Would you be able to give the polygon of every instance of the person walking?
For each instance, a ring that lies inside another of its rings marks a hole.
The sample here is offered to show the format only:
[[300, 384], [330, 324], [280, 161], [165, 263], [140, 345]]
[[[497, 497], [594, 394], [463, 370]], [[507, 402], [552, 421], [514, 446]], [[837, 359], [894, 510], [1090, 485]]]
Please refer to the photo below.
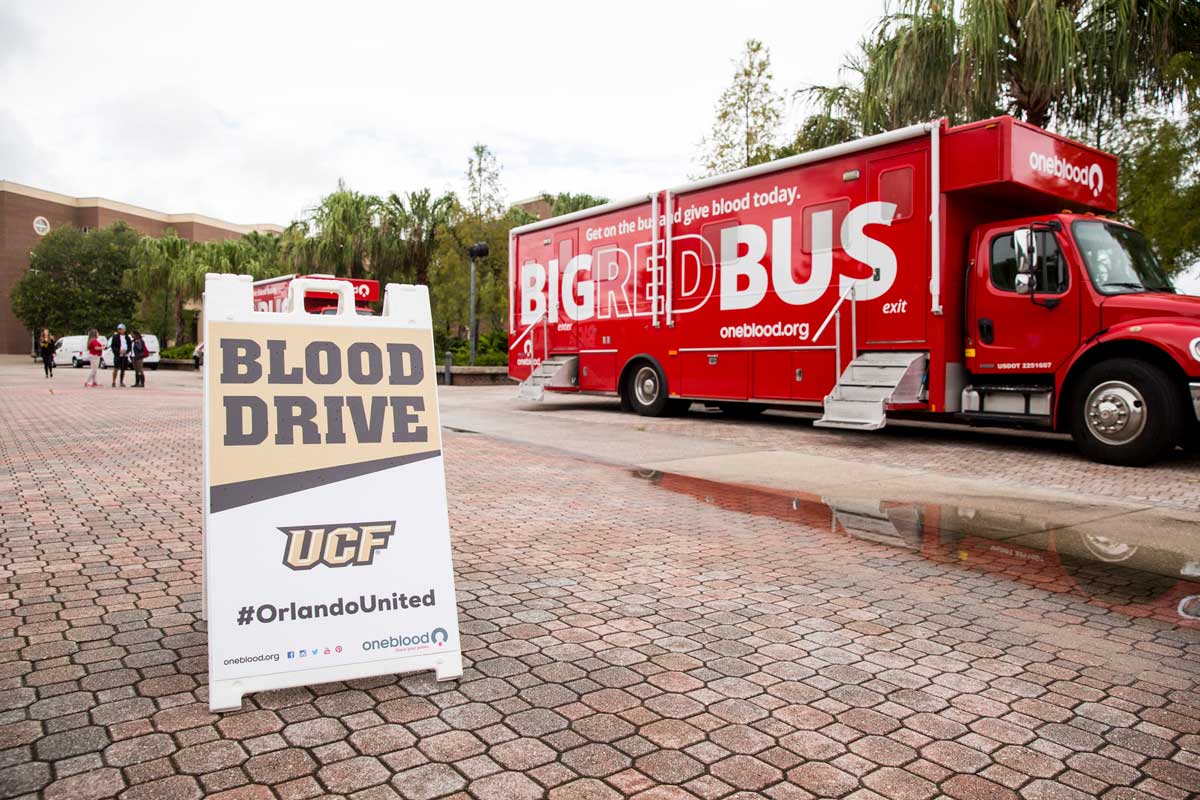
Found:
[[57, 342], [47, 328], [43, 328], [39, 341], [39, 353], [43, 362], [45, 378], [53, 378], [54, 361]]
[[85, 387], [97, 387], [97, 371], [103, 355], [104, 347], [104, 343], [98, 333], [98, 329], [93, 329], [89, 332], [87, 346], [87, 351], [89, 355], [90, 373], [88, 379], [85, 383]]
[[139, 331], [135, 329], [131, 331], [132, 344], [131, 349], [131, 357], [132, 365], [135, 375], [135, 380], [134, 387], [145, 388], [144, 360], [148, 355], [148, 348]]
[[122, 323], [118, 325], [116, 333], [111, 338], [110, 347], [113, 353], [112, 376], [112, 387], [116, 388], [119, 377], [121, 387], [125, 387], [124, 378], [129, 365], [129, 359], [132, 348], [132, 340], [126, 332], [126, 326]]

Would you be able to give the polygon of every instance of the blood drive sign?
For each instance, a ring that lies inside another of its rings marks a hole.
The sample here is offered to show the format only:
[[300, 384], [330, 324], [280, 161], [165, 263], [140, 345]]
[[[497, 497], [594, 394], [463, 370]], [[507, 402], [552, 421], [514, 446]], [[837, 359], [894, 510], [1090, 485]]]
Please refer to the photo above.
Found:
[[302, 293], [312, 288], [329, 293], [330, 281], [293, 280], [288, 306], [297, 311], [255, 312], [248, 276], [208, 275], [205, 296], [205, 605], [208, 627], [211, 710], [237, 709], [248, 692], [418, 670], [435, 670], [439, 681], [460, 676], [462, 669], [447, 515], [428, 297], [425, 287], [387, 286], [382, 317], [356, 316], [352, 284], [338, 282], [339, 314], [304, 314]]

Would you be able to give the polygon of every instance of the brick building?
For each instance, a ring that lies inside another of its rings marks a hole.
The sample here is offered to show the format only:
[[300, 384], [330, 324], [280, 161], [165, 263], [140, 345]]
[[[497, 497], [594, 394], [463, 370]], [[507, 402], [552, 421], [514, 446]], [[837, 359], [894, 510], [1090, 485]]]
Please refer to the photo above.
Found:
[[169, 227], [180, 237], [195, 241], [207, 241], [235, 238], [252, 231], [281, 233], [281, 226], [270, 224], [244, 225], [231, 223], [197, 214], [167, 214], [98, 197], [78, 198], [0, 180], [0, 353], [14, 354], [27, 353], [31, 351], [31, 334], [11, 312], [10, 295], [12, 288], [29, 267], [29, 255], [43, 235], [53, 228], [66, 224], [88, 230], [107, 226], [119, 220], [145, 235], [162, 236]]

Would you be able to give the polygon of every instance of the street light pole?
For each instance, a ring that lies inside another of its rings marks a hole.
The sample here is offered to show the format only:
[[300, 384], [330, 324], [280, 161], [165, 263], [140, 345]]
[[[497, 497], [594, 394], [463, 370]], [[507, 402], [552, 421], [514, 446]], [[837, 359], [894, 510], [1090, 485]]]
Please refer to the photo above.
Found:
[[469, 319], [469, 329], [468, 333], [470, 346], [469, 366], [475, 366], [477, 344], [476, 311], [476, 258], [483, 258], [488, 255], [489, 249], [486, 242], [478, 242], [467, 249], [470, 257], [471, 270], [470, 275], [470, 291], [469, 302], [470, 306]]

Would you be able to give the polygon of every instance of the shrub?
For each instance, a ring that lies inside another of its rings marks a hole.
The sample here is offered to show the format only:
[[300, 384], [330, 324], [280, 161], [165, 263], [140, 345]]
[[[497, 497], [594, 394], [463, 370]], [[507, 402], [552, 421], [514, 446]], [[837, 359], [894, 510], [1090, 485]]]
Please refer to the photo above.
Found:
[[161, 357], [171, 359], [191, 359], [192, 357], [195, 345], [191, 344], [182, 344], [172, 347], [164, 348], [161, 352]]

